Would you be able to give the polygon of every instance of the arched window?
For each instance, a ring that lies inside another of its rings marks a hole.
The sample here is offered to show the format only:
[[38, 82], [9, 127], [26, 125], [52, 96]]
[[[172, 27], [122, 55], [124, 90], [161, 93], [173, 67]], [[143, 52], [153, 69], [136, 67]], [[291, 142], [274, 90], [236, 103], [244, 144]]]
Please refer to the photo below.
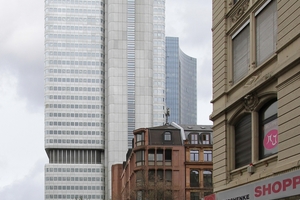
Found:
[[164, 140], [167, 141], [171, 141], [172, 137], [171, 139], [171, 132], [167, 131], [164, 133]]
[[251, 143], [252, 139], [251, 118], [251, 114], [248, 114], [244, 116], [235, 124], [235, 168], [237, 168], [250, 164], [252, 159], [251, 158], [252, 147]]
[[191, 170], [190, 173], [190, 187], [199, 187], [199, 171], [197, 170]]
[[277, 104], [277, 100], [269, 101], [264, 107], [263, 106], [259, 112], [260, 124], [259, 145], [259, 155], [260, 159], [262, 159], [277, 153], [278, 151], [278, 131], [277, 112], [278, 108]]
[[203, 172], [203, 186], [206, 187], [212, 187], [212, 172], [207, 170], [206, 170], [204, 171]]

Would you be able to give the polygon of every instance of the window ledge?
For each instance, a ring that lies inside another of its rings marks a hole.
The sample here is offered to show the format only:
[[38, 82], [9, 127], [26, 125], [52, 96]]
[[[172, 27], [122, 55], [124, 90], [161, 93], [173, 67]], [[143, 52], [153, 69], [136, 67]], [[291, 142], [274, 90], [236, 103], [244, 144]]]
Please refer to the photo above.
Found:
[[254, 166], [258, 166], [267, 165], [271, 162], [277, 161], [278, 154], [276, 154], [271, 156], [270, 156], [266, 158], [259, 160], [253, 163]]
[[245, 171], [247, 170], [248, 165], [245, 165], [245, 166], [232, 170], [231, 169], [230, 175], [234, 175]]
[[[267, 165], [271, 162], [277, 161], [277, 159], [278, 155], [276, 154], [260, 160], [252, 163], [254, 167], [255, 166], [258, 166]], [[242, 173], [246, 171], [247, 171], [247, 169], [249, 165], [246, 165], [244, 166], [230, 171], [230, 175], [234, 175], [242, 172]]]
[[[267, 66], [269, 66], [269, 63], [274, 62], [272, 61], [277, 60], [277, 54], [274, 54], [266, 60], [261, 64], [258, 66], [254, 65], [250, 68], [252, 68], [245, 77], [244, 77], [236, 83], [232, 84], [226, 93], [227, 94], [244, 84], [244, 86], [247, 86], [247, 82], [255, 76], [256, 74]], [[256, 77], [259, 78], [264, 78], [263, 81], [268, 79], [269, 77], [270, 79], [270, 74], [267, 74], [262, 77]], [[256, 81], [257, 83], [257, 80]]]

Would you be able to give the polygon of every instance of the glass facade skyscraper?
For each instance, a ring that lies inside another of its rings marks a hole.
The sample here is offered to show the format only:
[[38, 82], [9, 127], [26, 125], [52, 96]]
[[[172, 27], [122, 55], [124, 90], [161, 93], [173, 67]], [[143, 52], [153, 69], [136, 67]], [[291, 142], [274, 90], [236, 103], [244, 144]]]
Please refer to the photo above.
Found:
[[81, 196], [85, 199], [109, 199], [111, 190], [110, 165], [124, 161], [123, 155], [131, 145], [132, 131], [137, 128], [164, 124], [165, 100], [165, 59], [164, 10], [165, 4], [164, 0], [141, 1], [133, 0], [125, 0], [119, 1], [109, 0], [45, 0], [45, 148], [50, 161], [45, 166], [45, 199], [74, 199]]
[[175, 122], [179, 124], [186, 124], [193, 125], [197, 123], [197, 76], [196, 78], [197, 70], [197, 62], [196, 58], [191, 57], [187, 55], [180, 49], [179, 44], [179, 37], [166, 37], [166, 105], [170, 110], [169, 122]]

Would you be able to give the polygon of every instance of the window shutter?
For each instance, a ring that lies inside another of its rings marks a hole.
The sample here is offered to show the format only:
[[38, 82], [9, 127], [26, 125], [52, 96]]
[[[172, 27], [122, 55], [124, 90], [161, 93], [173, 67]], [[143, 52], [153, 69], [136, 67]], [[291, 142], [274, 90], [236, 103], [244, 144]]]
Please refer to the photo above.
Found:
[[277, 31], [277, 12], [276, 1], [274, 0], [270, 2], [268, 6], [261, 11], [256, 17], [256, 60], [257, 66], [261, 64], [267, 59], [274, 53], [276, 49]]
[[235, 83], [237, 82], [247, 75], [249, 69], [250, 57], [250, 38], [249, 25], [247, 25], [237, 36], [233, 38], [233, 82]]
[[239, 121], [235, 126], [235, 168], [237, 168], [250, 164], [252, 159], [251, 158], [252, 147], [251, 143], [252, 139], [251, 134], [252, 133], [251, 126], [251, 114], [249, 114], [240, 119]]

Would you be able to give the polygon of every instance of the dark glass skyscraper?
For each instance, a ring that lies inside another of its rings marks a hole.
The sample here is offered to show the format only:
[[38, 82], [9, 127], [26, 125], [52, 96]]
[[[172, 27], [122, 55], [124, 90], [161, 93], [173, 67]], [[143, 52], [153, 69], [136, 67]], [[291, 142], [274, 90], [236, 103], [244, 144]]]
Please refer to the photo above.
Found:
[[166, 104], [170, 111], [169, 122], [173, 121], [179, 124], [197, 124], [197, 82], [196, 78], [197, 70], [197, 62], [196, 58], [191, 57], [187, 55], [180, 49], [179, 44], [179, 37], [166, 37]]

